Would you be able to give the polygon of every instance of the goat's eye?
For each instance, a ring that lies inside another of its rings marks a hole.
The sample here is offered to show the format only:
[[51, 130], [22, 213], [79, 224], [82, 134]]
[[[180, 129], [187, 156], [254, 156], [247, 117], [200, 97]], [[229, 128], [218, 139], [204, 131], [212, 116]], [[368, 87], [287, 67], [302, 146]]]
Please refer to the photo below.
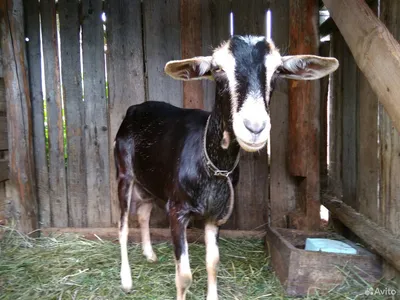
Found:
[[221, 74], [225, 71], [220, 67], [216, 67], [214, 70], [215, 73], [217, 73]]

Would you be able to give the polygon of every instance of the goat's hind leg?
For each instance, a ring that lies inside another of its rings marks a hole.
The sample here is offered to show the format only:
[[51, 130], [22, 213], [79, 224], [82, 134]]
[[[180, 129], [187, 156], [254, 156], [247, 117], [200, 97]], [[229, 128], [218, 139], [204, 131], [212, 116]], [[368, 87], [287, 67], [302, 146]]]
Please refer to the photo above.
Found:
[[121, 269], [120, 271], [121, 283], [123, 290], [127, 292], [131, 290], [132, 286], [131, 270], [129, 264], [127, 244], [128, 239], [129, 227], [128, 221], [131, 202], [132, 189], [133, 183], [133, 175], [120, 173], [118, 180], [118, 195], [120, 204], [121, 216], [119, 227], [119, 239], [121, 254]]
[[143, 254], [149, 262], [157, 262], [157, 257], [153, 250], [151, 242], [149, 224], [152, 209], [153, 205], [153, 198], [136, 183], [135, 183], [133, 188], [132, 201], [133, 203], [137, 203], [138, 207], [137, 211], [138, 221], [140, 226], [141, 234], [142, 248]]
[[188, 220], [184, 218], [178, 218], [179, 210], [175, 207], [169, 207], [171, 233], [175, 253], [176, 273], [176, 278], [177, 300], [186, 300], [186, 294], [192, 282], [192, 275], [190, 267], [188, 245], [186, 237], [186, 231]]

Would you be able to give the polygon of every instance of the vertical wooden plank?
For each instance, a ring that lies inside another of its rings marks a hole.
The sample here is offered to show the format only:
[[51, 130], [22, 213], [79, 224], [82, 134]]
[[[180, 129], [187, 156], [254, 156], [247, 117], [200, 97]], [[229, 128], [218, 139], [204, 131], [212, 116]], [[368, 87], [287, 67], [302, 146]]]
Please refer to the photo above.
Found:
[[[299, 191], [297, 201], [297, 206], [298, 210], [293, 216], [292, 222], [298, 229], [318, 230], [320, 223], [320, 170], [319, 148], [320, 138], [319, 113], [320, 115], [319, 85], [319, 81], [299, 81], [289, 80], [289, 168], [292, 175], [298, 177], [298, 181]], [[318, 54], [318, 35], [316, 22], [318, 13], [318, 2], [315, 0], [290, 0], [290, 20], [289, 25], [290, 43], [289, 52], [292, 55], [303, 54]]]
[[[141, 9], [141, 0], [114, 0], [106, 2], [107, 30], [107, 44], [108, 48], [107, 55], [108, 84], [109, 98], [109, 124], [110, 178], [110, 194], [112, 213], [112, 225], [118, 224], [119, 218], [119, 205], [117, 191], [117, 182], [115, 178], [116, 174], [113, 155], [113, 145], [116, 133], [125, 115], [127, 108], [132, 105], [141, 103], [145, 101], [145, 91], [143, 61], [144, 57], [143, 50]], [[168, 221], [164, 210], [155, 205], [153, 209], [152, 215], [150, 223], [152, 227], [168, 227]], [[138, 226], [137, 220], [130, 220], [130, 224], [134, 226]]]
[[50, 0], [44, 0], [40, 2], [40, 8], [42, 31], [43, 50], [44, 64], [46, 104], [47, 113], [49, 158], [49, 190], [52, 222], [52, 226], [59, 227], [63, 227], [68, 226], [68, 216], [66, 186], [66, 179], [63, 134], [62, 105], [60, 82], [60, 74], [57, 36], [56, 17], [55, 2]]
[[32, 134], [32, 115], [28, 77], [27, 68], [27, 59], [25, 53], [23, 5], [22, 0], [9, 1], [0, 1], [0, 26], [1, 46], [3, 53], [4, 78], [6, 90], [7, 112], [8, 116], [7, 121], [8, 127], [9, 149], [11, 201], [14, 205], [15, 213], [12, 217], [14, 218], [18, 229], [26, 233], [33, 231], [38, 228], [36, 188], [35, 183], [35, 175]]
[[[208, 56], [212, 54], [212, 50], [221, 43], [229, 38], [230, 34], [229, 16], [231, 9], [231, 4], [230, 0], [206, 0], [202, 2], [202, 55]], [[204, 109], [211, 111], [214, 105], [215, 99], [215, 81], [203, 80], [204, 105]]]
[[[180, 9], [181, 31], [181, 44], [182, 58], [184, 59], [202, 55], [202, 7], [201, 0], [180, 0]], [[186, 82], [183, 82], [183, 106], [187, 108], [196, 108], [200, 109], [204, 108], [203, 97], [204, 99], [203, 90], [203, 83], [200, 81], [190, 81]]]
[[[321, 187], [326, 184], [327, 172], [327, 162], [328, 132], [328, 128], [327, 124], [328, 120], [328, 96], [329, 82], [331, 76], [326, 76], [320, 80], [320, 134], [320, 165]], [[319, 49], [319, 55], [325, 57], [330, 57], [330, 41], [326, 41], [321, 43]]]
[[[393, 233], [398, 234], [400, 230], [400, 133], [394, 126], [392, 121], [382, 105], [379, 105], [379, 129], [380, 151], [380, 172], [381, 176], [380, 181], [380, 201], [379, 205], [380, 215], [380, 224]], [[381, 0], [381, 13], [380, 18], [397, 40], [400, 41], [400, 3], [397, 1], [385, 0]], [[384, 270], [384, 274], [386, 278], [396, 278], [400, 283], [400, 272], [396, 272], [391, 266], [385, 263]]]
[[[289, 212], [295, 209], [295, 183], [288, 171], [288, 143], [289, 139], [288, 134], [289, 127], [288, 120], [289, 101], [288, 96], [288, 83], [286, 80], [278, 81], [278, 85], [273, 95], [270, 106], [271, 118], [270, 149], [271, 147], [270, 172], [270, 207], [269, 212], [270, 216], [269, 225], [279, 227], [287, 227], [287, 216]], [[281, 51], [282, 55], [287, 53], [289, 42], [289, 0], [273, 0], [270, 5], [272, 20], [272, 38], [277, 46]]]
[[358, 98], [357, 92], [358, 88], [357, 83], [357, 66], [351, 53], [346, 44], [344, 50], [344, 55], [342, 63], [343, 78], [342, 89], [343, 102], [342, 106], [343, 110], [342, 123], [343, 132], [342, 151], [342, 175], [343, 197], [343, 201], [358, 211], [357, 190], [357, 132]]
[[39, 208], [39, 221], [42, 227], [51, 227], [51, 210], [49, 190], [49, 182], [48, 163], [46, 153], [46, 144], [44, 122], [44, 102], [42, 88], [42, 83], [41, 56], [39, 12], [39, 5], [38, 1], [24, 0], [26, 36], [30, 39], [27, 45], [27, 55], [29, 67], [30, 94], [32, 109], [33, 131], [33, 149], [34, 153], [37, 196]]
[[174, 80], [164, 73], [164, 69], [165, 65], [168, 61], [181, 59], [180, 18], [180, 0], [166, 0], [164, 1], [150, 0], [143, 1], [144, 9], [145, 48], [147, 75], [147, 100], [154, 101], [162, 101], [167, 102], [179, 107], [183, 107], [182, 85], [181, 81]]
[[[267, 207], [269, 196], [268, 167], [268, 159], [267, 146], [258, 153], [247, 153], [242, 150], [240, 165], [240, 176], [239, 183], [236, 189], [236, 200], [234, 213], [236, 218], [236, 224], [237, 228], [242, 230], [259, 229], [267, 223]], [[234, 17], [234, 34], [241, 35], [249, 34], [258, 35], [265, 35], [265, 14], [269, 6], [268, 1], [260, 0], [248, 2], [232, 0], [232, 9]]]
[[359, 118], [358, 116], [359, 140], [358, 169], [358, 192], [357, 190], [359, 208], [359, 212], [363, 214], [378, 224], [378, 195], [379, 173], [378, 148], [378, 101], [376, 96], [364, 75], [359, 71], [358, 85], [359, 87]]
[[341, 177], [342, 161], [342, 95], [343, 69], [341, 65], [343, 61], [343, 49], [345, 42], [339, 31], [335, 31], [332, 35], [331, 42], [331, 50], [332, 56], [338, 58], [340, 66], [338, 70], [333, 73], [331, 82], [330, 83], [330, 87], [332, 92], [332, 96], [330, 99], [330, 113], [329, 117], [330, 123], [330, 132], [329, 149], [330, 157], [328, 169], [329, 179], [329, 192], [332, 192], [339, 197], [342, 193]]
[[86, 174], [85, 165], [85, 150], [83, 126], [84, 124], [84, 103], [82, 97], [82, 82], [80, 58], [80, 33], [79, 0], [58, 0], [58, 8], [60, 28], [61, 52], [62, 76], [62, 89], [65, 113], [67, 136], [67, 186], [68, 208], [69, 226], [76, 227], [87, 227]]
[[87, 225], [90, 227], [106, 227], [111, 225], [111, 205], [109, 197], [110, 193], [109, 187], [110, 183], [109, 178], [109, 155], [107, 105], [105, 89], [106, 88], [105, 75], [104, 46], [104, 34], [103, 23], [101, 18], [102, 12], [102, 0], [83, 0], [82, 5], [83, 14], [82, 33], [83, 69], [84, 87], [85, 122], [84, 129], [85, 134], [87, 198], [88, 203], [87, 210]]
[[[8, 158], [5, 158], [9, 151], [2, 151], [8, 149], [8, 136], [7, 131], [6, 108], [6, 102], [3, 73], [2, 53], [0, 45], [0, 70], [1, 68], [0, 77], [0, 178], [7, 179], [9, 178]], [[0, 225], [6, 226], [8, 221], [7, 213], [6, 190], [6, 183], [0, 179]], [[1, 148], [3, 143], [3, 149]]]
[[[334, 31], [331, 37], [331, 55], [339, 60], [339, 67], [337, 71], [332, 74], [330, 83], [331, 95], [329, 105], [330, 109], [329, 120], [329, 151], [328, 174], [328, 180], [327, 193], [332, 194], [340, 198], [342, 195], [342, 143], [343, 137], [342, 118], [343, 114], [342, 101], [343, 69], [341, 65], [343, 61], [345, 42], [339, 31]], [[342, 234], [346, 233], [346, 228], [334, 215], [330, 214], [329, 221], [336, 231]]]
[[269, 7], [269, 0], [256, 0], [250, 1], [232, 0], [232, 9], [234, 16], [234, 35], [256, 35], [265, 36], [266, 32], [266, 23], [265, 18], [266, 12]]
[[[359, 139], [358, 166], [357, 183], [358, 181], [357, 193], [359, 208], [359, 212], [363, 214], [378, 224], [379, 220], [378, 197], [379, 173], [378, 146], [378, 100], [368, 81], [360, 70], [358, 70], [358, 95], [359, 101], [358, 130]], [[378, 10], [378, 0], [372, 1], [370, 6], [376, 14]]]
[[[301, 81], [289, 80], [289, 97], [290, 101], [289, 114], [289, 126], [290, 141], [289, 164], [290, 170], [293, 176], [307, 177], [308, 166], [309, 162], [308, 157], [312, 149], [309, 149], [309, 142], [303, 141], [311, 141], [309, 120], [315, 117], [310, 113], [310, 109], [314, 109], [316, 99], [313, 99], [316, 87], [316, 82], [312, 81]], [[318, 42], [315, 21], [317, 17], [317, 9], [315, 4], [316, 0], [290, 0], [290, 21], [289, 25], [290, 37], [290, 45], [289, 52], [291, 55], [304, 54], [318, 54]]]

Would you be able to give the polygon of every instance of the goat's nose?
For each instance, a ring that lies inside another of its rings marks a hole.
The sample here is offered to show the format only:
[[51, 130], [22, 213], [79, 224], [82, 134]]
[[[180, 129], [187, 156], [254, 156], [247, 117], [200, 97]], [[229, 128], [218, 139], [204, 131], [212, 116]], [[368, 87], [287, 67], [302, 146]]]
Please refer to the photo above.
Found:
[[254, 121], [252, 121], [248, 119], [244, 119], [244, 124], [247, 129], [254, 134], [258, 134], [261, 132], [262, 132], [266, 125], [266, 122], [264, 121], [260, 122]]

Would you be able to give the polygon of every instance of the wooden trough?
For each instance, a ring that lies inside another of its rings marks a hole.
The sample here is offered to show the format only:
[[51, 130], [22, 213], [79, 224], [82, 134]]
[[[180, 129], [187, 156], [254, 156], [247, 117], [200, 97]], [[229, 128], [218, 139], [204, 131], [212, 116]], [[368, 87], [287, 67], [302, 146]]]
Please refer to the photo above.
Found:
[[[372, 283], [378, 281], [382, 274], [381, 261], [376, 255], [335, 233], [323, 232], [308, 232], [298, 230], [268, 227], [266, 239], [266, 250], [271, 257], [272, 265], [287, 294], [291, 296], [295, 296], [326, 292], [339, 285], [344, 281], [346, 276], [342, 270], [349, 268], [358, 274], [362, 278], [368, 282]], [[304, 250], [306, 238], [326, 238], [343, 241], [357, 250], [357, 255], [321, 252], [309, 251]]]

